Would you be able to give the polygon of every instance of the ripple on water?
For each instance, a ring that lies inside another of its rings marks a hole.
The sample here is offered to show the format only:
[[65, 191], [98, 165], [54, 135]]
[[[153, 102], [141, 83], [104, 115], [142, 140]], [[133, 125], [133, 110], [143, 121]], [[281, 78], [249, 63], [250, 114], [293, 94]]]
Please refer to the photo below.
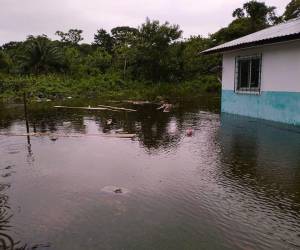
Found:
[[[24, 178], [39, 184], [39, 189], [31, 189], [30, 197], [34, 202], [36, 197], [43, 197], [43, 205], [37, 209], [26, 200], [23, 204], [37, 213], [31, 219], [35, 225], [41, 223], [45, 230], [43, 237], [52, 237], [55, 246], [57, 235], [61, 236], [61, 243], [67, 244], [71, 241], [84, 249], [97, 249], [99, 239], [104, 241], [112, 249], [138, 249], [138, 245], [150, 249], [199, 249], [199, 239], [207, 241], [206, 249], [297, 249], [299, 245], [300, 217], [299, 172], [299, 136], [270, 128], [256, 127], [255, 123], [235, 123], [233, 118], [220, 124], [220, 115], [207, 111], [203, 112], [196, 108], [177, 113], [163, 114], [155, 110], [150, 114], [145, 111], [126, 115], [115, 113], [116, 126], [107, 127], [106, 121], [111, 118], [111, 114], [104, 113], [94, 114], [82, 112], [74, 117], [73, 111], [68, 114], [61, 112], [37, 112], [36, 118], [38, 131], [46, 131], [51, 127], [54, 131], [78, 134], [112, 132], [116, 129], [138, 134], [138, 144], [132, 141], [114, 141], [113, 150], [107, 150], [112, 146], [103, 139], [86, 139], [84, 146], [75, 138], [71, 140], [63, 138], [55, 145], [47, 140], [32, 140], [37, 169], [44, 171], [43, 179], [30, 173], [26, 177], [20, 170], [14, 182]], [[16, 154], [24, 151], [24, 139], [0, 137], [0, 157], [17, 158]], [[12, 213], [8, 203], [9, 199], [5, 194], [8, 187], [0, 188], [3, 195], [0, 199], [1, 213], [4, 221], [8, 221]], [[9, 175], [16, 168], [6, 169], [1, 165], [0, 177], [7, 177], [4, 181], [10, 181]], [[186, 137], [185, 132], [189, 127], [195, 131], [192, 137]], [[26, 218], [23, 227], [31, 238], [30, 232], [27, 228]], [[3, 231], [6, 235], [14, 235], [6, 227]], [[122, 185], [117, 187], [113, 185], [100, 188], [110, 183]], [[123, 243], [114, 248], [114, 242], [119, 241]], [[124, 247], [123, 242], [129, 242], [130, 247]], [[52, 155], [59, 155], [61, 159], [54, 159]], [[91, 247], [80, 246], [91, 242]], [[66, 196], [66, 190], [70, 190], [71, 196]], [[3, 240], [9, 246], [9, 237]], [[19, 187], [29, 193], [26, 186]], [[124, 158], [118, 161], [121, 151]], [[155, 240], [156, 247], [151, 247]], [[134, 179], [127, 179], [134, 175]], [[17, 182], [11, 184], [17, 186]]]

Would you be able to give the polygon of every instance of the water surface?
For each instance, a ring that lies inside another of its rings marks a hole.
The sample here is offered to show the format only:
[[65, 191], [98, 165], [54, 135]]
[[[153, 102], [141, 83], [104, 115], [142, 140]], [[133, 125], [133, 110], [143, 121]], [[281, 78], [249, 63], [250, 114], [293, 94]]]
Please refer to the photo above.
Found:
[[[0, 244], [8, 249], [195, 249], [300, 249], [300, 129], [244, 118], [219, 114], [219, 99], [215, 97], [203, 97], [196, 103], [178, 105], [172, 113], [158, 112], [155, 105], [136, 106], [129, 104], [109, 103], [139, 110], [131, 113], [123, 112], [71, 110], [55, 110], [52, 103], [30, 105], [29, 110], [30, 132], [45, 132], [54, 134], [36, 137], [16, 136], [26, 132], [22, 105], [4, 105], [0, 108]], [[132, 139], [108, 137], [102, 135], [113, 135], [118, 132], [138, 134]], [[94, 106], [103, 102], [93, 100], [79, 103], [72, 101], [66, 105]], [[193, 128], [194, 133], [192, 137], [185, 136], [188, 128]], [[122, 193], [114, 193], [114, 187], [123, 189]], [[113, 125], [107, 125], [108, 118], [113, 120]]]

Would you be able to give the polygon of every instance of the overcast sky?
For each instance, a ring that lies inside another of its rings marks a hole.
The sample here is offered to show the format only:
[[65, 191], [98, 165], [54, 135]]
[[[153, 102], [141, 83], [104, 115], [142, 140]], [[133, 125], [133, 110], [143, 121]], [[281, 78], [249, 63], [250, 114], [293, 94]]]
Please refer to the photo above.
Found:
[[[241, 7], [246, 0], [143, 0], [0, 0], [0, 44], [10, 41], [24, 40], [27, 35], [45, 34], [53, 38], [56, 30], [66, 31], [71, 28], [76, 28], [84, 30], [85, 43], [93, 40], [93, 35], [97, 29], [102, 28], [109, 30], [114, 27], [119, 26], [130, 26], [137, 27], [148, 17], [151, 19], [157, 19], [163, 22], [168, 21], [175, 24], [179, 24], [184, 33], [184, 37], [188, 37], [191, 35], [206, 35], [212, 33], [225, 26], [232, 20], [232, 11], [236, 8]], [[272, 5], [278, 7], [277, 11], [280, 15], [290, 0], [266, 0], [267, 5]]]

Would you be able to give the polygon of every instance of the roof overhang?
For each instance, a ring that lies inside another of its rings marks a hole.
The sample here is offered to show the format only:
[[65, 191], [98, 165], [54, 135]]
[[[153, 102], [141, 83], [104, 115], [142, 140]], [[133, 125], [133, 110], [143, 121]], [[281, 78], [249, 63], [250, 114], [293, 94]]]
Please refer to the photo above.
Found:
[[252, 42], [239, 44], [237, 45], [214, 49], [214, 48], [203, 51], [201, 54], [207, 55], [211, 54], [222, 53], [235, 50], [250, 48], [265, 45], [267, 45], [279, 43], [296, 40], [299, 40], [300, 38], [300, 33], [296, 33], [298, 34], [293, 34], [285, 36], [271, 38], [269, 39], [260, 40]]

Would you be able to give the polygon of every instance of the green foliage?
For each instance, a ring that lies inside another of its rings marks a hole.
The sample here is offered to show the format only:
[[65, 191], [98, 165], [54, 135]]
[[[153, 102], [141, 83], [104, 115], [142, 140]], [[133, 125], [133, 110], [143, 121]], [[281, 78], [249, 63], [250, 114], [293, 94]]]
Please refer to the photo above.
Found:
[[65, 59], [66, 61], [67, 69], [70, 75], [80, 75], [82, 74], [84, 70], [83, 69], [84, 59], [81, 55], [79, 48], [75, 47], [66, 47], [64, 50]]
[[285, 21], [295, 18], [300, 17], [300, 0], [292, 0], [286, 7], [286, 9], [283, 15], [284, 20], [287, 20]]
[[12, 61], [8, 54], [1, 50], [0, 51], [0, 72], [10, 73], [9, 72], [12, 65]]
[[114, 40], [112, 36], [105, 30], [103, 29], [99, 29], [95, 35], [94, 33], [94, 44], [104, 49], [109, 52], [111, 52], [113, 48], [114, 44]]
[[126, 26], [120, 26], [112, 29], [111, 32], [115, 47], [116, 46], [132, 46], [135, 41], [138, 34], [138, 29], [132, 27]]
[[235, 20], [230, 23], [228, 27], [220, 29], [220, 30], [211, 36], [212, 40], [219, 44], [223, 43], [239, 38], [252, 33], [254, 32], [251, 24], [251, 20], [248, 18], [241, 18]]
[[268, 6], [263, 2], [258, 2], [254, 0], [247, 2], [243, 5], [244, 13], [245, 11], [245, 16], [251, 19], [251, 23], [253, 30], [259, 30], [267, 27], [276, 23], [278, 19], [276, 18], [278, 18], [275, 13], [275, 11], [276, 7], [272, 6]]
[[38, 37], [30, 36], [28, 37], [24, 44], [24, 54], [20, 55], [19, 59], [21, 63], [20, 66], [22, 72], [38, 74], [43, 73], [47, 73], [55, 71], [58, 71], [61, 67], [63, 63], [63, 56], [61, 52], [58, 47], [54, 46], [52, 42], [48, 39], [47, 35], [37, 36]]
[[283, 16], [278, 17], [275, 12], [276, 8], [257, 1], [252, 0], [233, 11], [234, 20], [226, 27], [221, 29], [207, 38], [199, 36], [193, 36], [187, 39], [181, 39], [182, 31], [178, 25], [173, 25], [167, 22], [163, 23], [147, 18], [145, 22], [137, 28], [126, 26], [119, 26], [107, 31], [100, 28], [94, 35], [94, 40], [93, 44], [81, 43], [83, 30], [71, 29], [67, 32], [57, 31], [60, 41], [54, 41], [43, 35], [34, 37], [30, 35], [24, 42], [10, 42], [0, 47], [0, 96], [17, 96], [24, 90], [28, 91], [32, 96], [49, 97], [47, 98], [62, 97], [67, 95], [78, 96], [83, 95], [92, 97], [99, 95], [126, 96], [152, 98], [159, 96], [181, 96], [195, 95], [204, 91], [215, 92], [220, 89], [219, 76], [222, 62], [220, 55], [203, 56], [200, 52], [212, 46], [244, 36], [275, 24], [298, 16], [300, 12], [300, 0], [292, 0], [287, 6]]
[[8, 99], [13, 98], [21, 98], [25, 90], [34, 101], [36, 98], [55, 99], [62, 99], [71, 96], [75, 98], [79, 97], [87, 98], [102, 97], [116, 99], [143, 99], [153, 101], [159, 96], [172, 99], [184, 99], [189, 100], [201, 96], [205, 92], [209, 93], [211, 92], [215, 93], [219, 91], [221, 86], [218, 82], [215, 76], [211, 75], [202, 77], [196, 80], [186, 81], [179, 83], [162, 83], [153, 85], [136, 81], [123, 81], [122, 76], [117, 74], [113, 74], [109, 73], [95, 76], [86, 76], [82, 78], [75, 77], [75, 78], [55, 74], [18, 76], [6, 75], [0, 74], [0, 97]]
[[211, 46], [211, 40], [200, 36], [196, 37], [192, 37], [185, 42], [183, 51], [182, 55], [183, 63], [182, 61], [184, 76], [188, 79], [198, 78], [204, 75], [206, 75], [214, 73], [213, 70], [217, 65], [221, 65], [221, 58], [219, 55], [215, 55], [205, 56], [200, 54], [201, 51], [203, 51]]
[[110, 68], [112, 60], [112, 57], [108, 52], [103, 49], [100, 49], [100, 48], [96, 50], [91, 54], [87, 56], [86, 64], [87, 68], [89, 74], [93, 73], [95, 76], [95, 74], [104, 73]]
[[139, 28], [139, 34], [137, 40], [135, 57], [136, 65], [135, 72], [136, 76], [143, 79], [152, 81], [157, 82], [164, 81], [168, 80], [167, 74], [168, 70], [167, 60], [169, 53], [170, 45], [182, 36], [182, 31], [180, 30], [178, 25], [171, 25], [167, 22], [163, 24], [160, 24], [159, 21], [147, 19], [145, 23]]
[[69, 43], [73, 45], [75, 45], [79, 43], [79, 42], [83, 40], [82, 33], [84, 31], [77, 29], [70, 29], [68, 32], [56, 31], [55, 35], [56, 35], [60, 36], [61, 40], [61, 42]]
[[211, 36], [217, 45], [218, 44], [233, 40], [238, 38], [263, 29], [280, 22], [282, 19], [275, 14], [276, 7], [272, 6], [267, 6], [264, 2], [260, 2], [253, 0], [245, 3], [242, 8], [238, 8], [234, 10], [232, 15], [235, 19], [230, 23], [228, 27], [223, 28]]

